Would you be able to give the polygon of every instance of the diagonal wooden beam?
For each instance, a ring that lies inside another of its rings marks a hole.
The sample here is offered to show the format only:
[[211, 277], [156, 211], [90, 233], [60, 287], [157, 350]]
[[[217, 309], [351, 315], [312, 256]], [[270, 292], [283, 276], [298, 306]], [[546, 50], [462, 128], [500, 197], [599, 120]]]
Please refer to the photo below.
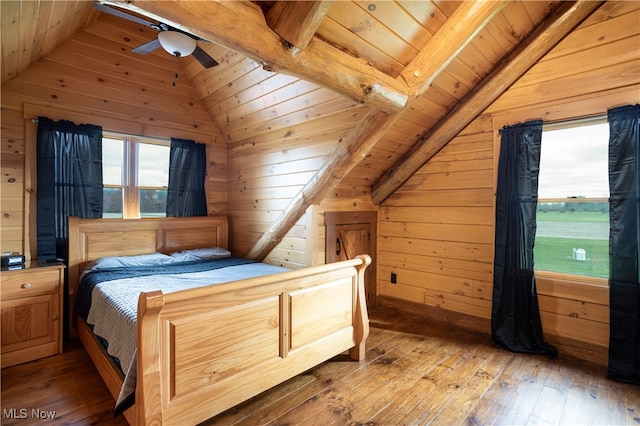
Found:
[[405, 182], [462, 130], [487, 108], [519, 78], [568, 34], [575, 27], [598, 8], [603, 2], [586, 0], [577, 2], [563, 2], [512, 52], [504, 58], [484, 80], [433, 129], [423, 137], [384, 175], [372, 186], [371, 196], [374, 204], [380, 204]]
[[250, 1], [160, 1], [138, 0], [99, 0], [103, 3], [129, 10], [176, 27], [241, 53], [263, 64], [265, 69], [296, 76], [331, 89], [364, 104], [385, 112], [396, 112], [405, 107], [408, 97], [406, 84], [380, 71], [368, 64], [366, 60], [351, 56], [315, 37], [310, 40], [305, 49], [293, 55], [281, 38], [268, 26], [260, 8]]
[[371, 109], [359, 124], [341, 144], [331, 157], [294, 198], [289, 204], [283, 213], [260, 238], [245, 257], [256, 260], [263, 260], [279, 243], [287, 233], [304, 214], [308, 207], [314, 204], [319, 204], [356, 164], [363, 160], [385, 132], [397, 121], [399, 114], [389, 114]]
[[[383, 135], [390, 129], [400, 116], [400, 112], [389, 114], [372, 109], [359, 124], [339, 146], [323, 166], [296, 196], [287, 207], [283, 213], [260, 238], [248, 254], [247, 258], [263, 260], [277, 245], [290, 229], [302, 216], [310, 205], [320, 203], [327, 195], [358, 163], [362, 161]], [[416, 95], [438, 75], [473, 38], [479, 29], [507, 3], [498, 1], [482, 2], [463, 2], [438, 32], [446, 35], [434, 36], [416, 58], [407, 68], [409, 75], [404, 77], [412, 81], [410, 91], [415, 96], [408, 100], [407, 107], [412, 103]]]
[[276, 2], [268, 11], [266, 15], [266, 20], [269, 27], [299, 52], [305, 48], [314, 36], [316, 31], [333, 2], [333, 0], [316, 1], [281, 1]]
[[416, 98], [424, 94], [434, 81], [450, 64], [467, 45], [485, 26], [490, 20], [506, 6], [507, 1], [468, 1], [459, 6], [455, 12], [437, 32], [430, 41], [404, 69], [398, 78], [407, 84], [410, 97]]

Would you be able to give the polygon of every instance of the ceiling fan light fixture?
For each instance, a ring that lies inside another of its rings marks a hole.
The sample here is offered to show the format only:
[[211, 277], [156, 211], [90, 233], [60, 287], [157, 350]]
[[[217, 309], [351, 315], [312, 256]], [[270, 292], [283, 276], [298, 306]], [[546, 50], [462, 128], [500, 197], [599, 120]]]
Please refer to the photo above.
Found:
[[187, 56], [193, 53], [196, 48], [196, 41], [188, 35], [175, 31], [163, 31], [158, 34], [158, 39], [162, 47], [169, 53], [174, 56], [179, 57]]

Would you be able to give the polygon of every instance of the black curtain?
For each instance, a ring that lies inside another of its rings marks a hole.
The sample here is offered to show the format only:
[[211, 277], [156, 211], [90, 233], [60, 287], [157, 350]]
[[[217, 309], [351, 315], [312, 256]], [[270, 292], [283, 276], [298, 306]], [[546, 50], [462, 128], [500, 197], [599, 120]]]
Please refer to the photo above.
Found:
[[557, 353], [556, 349], [544, 341], [541, 324], [533, 265], [533, 252], [536, 227], [536, 217], [538, 182], [542, 129], [542, 121], [538, 120], [512, 126], [501, 129], [501, 146], [499, 162], [496, 203], [494, 276], [491, 325], [493, 341], [497, 344], [514, 352], [544, 354], [554, 357]]
[[37, 140], [37, 243], [38, 259], [67, 259], [68, 226], [67, 221], [68, 216], [76, 216], [84, 218], [102, 218], [103, 206], [102, 143], [102, 127], [86, 124], [78, 125], [64, 120], [55, 122], [45, 117], [38, 117]]
[[640, 105], [615, 108], [609, 111], [608, 118], [610, 129], [609, 155], [610, 215], [610, 251], [609, 274], [610, 296], [610, 330], [608, 378], [616, 380], [640, 385], [640, 272], [638, 261], [640, 252]]
[[207, 207], [205, 190], [206, 166], [206, 146], [190, 140], [172, 138], [171, 142], [166, 213], [168, 217], [193, 216], [207, 216]]

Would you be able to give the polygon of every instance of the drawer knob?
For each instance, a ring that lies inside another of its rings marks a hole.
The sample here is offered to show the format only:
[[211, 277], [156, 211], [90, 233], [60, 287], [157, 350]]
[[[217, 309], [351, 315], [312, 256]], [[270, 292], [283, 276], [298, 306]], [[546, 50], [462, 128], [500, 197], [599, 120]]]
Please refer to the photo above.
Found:
[[26, 289], [27, 289], [31, 288], [31, 283], [28, 282], [23, 284], [22, 283], [21, 288]]

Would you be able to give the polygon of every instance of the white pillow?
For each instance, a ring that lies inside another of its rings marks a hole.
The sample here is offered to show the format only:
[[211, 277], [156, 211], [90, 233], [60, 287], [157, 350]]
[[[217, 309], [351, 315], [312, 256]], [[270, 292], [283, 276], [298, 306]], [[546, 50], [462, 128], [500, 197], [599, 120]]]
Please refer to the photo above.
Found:
[[157, 252], [153, 253], [140, 255], [124, 256], [104, 257], [96, 260], [86, 265], [85, 270], [102, 269], [106, 268], [123, 267], [152, 266], [164, 265], [175, 262], [175, 258], [162, 253]]
[[210, 260], [222, 258], [226, 258], [231, 256], [231, 252], [223, 248], [217, 247], [211, 247], [207, 248], [201, 248], [185, 250], [179, 252], [175, 252], [170, 255], [177, 262], [193, 261], [202, 260]]

